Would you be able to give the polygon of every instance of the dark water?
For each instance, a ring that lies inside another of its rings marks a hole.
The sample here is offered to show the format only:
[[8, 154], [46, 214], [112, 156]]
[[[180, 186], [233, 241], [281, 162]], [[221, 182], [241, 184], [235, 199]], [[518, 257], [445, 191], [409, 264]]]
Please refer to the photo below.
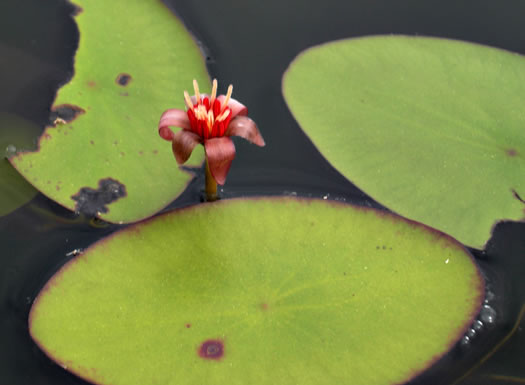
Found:
[[[236, 143], [238, 161], [234, 162], [222, 195], [227, 198], [240, 195], [277, 194], [324, 197], [365, 205], [379, 206], [347, 181], [327, 163], [303, 134], [287, 109], [280, 92], [281, 76], [291, 60], [302, 50], [314, 44], [345, 37], [390, 33], [447, 37], [486, 44], [525, 54], [525, 1], [481, 1], [361, 0], [357, 1], [325, 0], [320, 1], [278, 0], [257, 1], [249, 0], [171, 0], [168, 5], [177, 12], [205, 48], [210, 74], [224, 83], [234, 83], [236, 96], [250, 107], [250, 115], [259, 125], [268, 146], [255, 151], [242, 141]], [[32, 342], [28, 334], [27, 317], [32, 302], [40, 288], [59, 266], [72, 257], [71, 253], [120, 228], [75, 215], [39, 195], [32, 202], [0, 220], [0, 385], [51, 384], [86, 384], [47, 359]], [[72, 7], [62, 0], [0, 0], [0, 110], [17, 114], [43, 127], [49, 117], [49, 108], [58, 85], [65, 82], [71, 74], [78, 33], [71, 15]], [[490, 305], [497, 314], [469, 344], [457, 347], [434, 367], [417, 379], [414, 384], [450, 384], [477, 363], [511, 332], [515, 330], [498, 352], [462, 383], [479, 384], [510, 384], [525, 378], [525, 336], [521, 328], [513, 329], [525, 296], [525, 224], [503, 223], [496, 228], [495, 233], [485, 252], [473, 250], [488, 279], [491, 292]], [[199, 175], [173, 207], [199, 202], [203, 175]]]

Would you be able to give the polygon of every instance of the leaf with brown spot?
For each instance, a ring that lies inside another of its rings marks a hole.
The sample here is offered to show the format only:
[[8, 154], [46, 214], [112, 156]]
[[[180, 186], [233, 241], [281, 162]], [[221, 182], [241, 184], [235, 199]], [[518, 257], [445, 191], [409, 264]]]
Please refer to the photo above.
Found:
[[480, 308], [484, 293], [484, 283], [472, 258], [463, 246], [451, 238], [430, 228], [388, 213], [378, 215], [375, 210], [319, 200], [268, 198], [227, 200], [179, 210], [129, 227], [98, 242], [64, 266], [46, 285], [35, 301], [30, 314], [30, 334], [46, 354], [60, 364], [67, 362], [68, 370], [94, 383], [111, 385], [196, 384], [243, 384], [264, 385], [287, 384], [318, 385], [348, 384], [361, 385], [401, 384], [419, 374], [441, 357], [460, 339]]
[[[76, 17], [80, 33], [79, 47], [75, 57], [75, 69], [73, 79], [59, 90], [53, 108], [52, 123], [56, 123], [56, 127], [47, 127], [39, 143], [39, 150], [18, 155], [11, 160], [19, 172], [45, 195], [73, 211], [77, 202], [71, 198], [83, 188], [96, 190], [100, 180], [111, 178], [126, 186], [127, 196], [114, 201], [106, 206], [107, 212], [99, 214], [104, 220], [112, 222], [133, 222], [149, 216], [163, 208], [181, 194], [193, 176], [178, 168], [169, 147], [157, 135], [158, 119], [165, 109], [176, 107], [184, 108], [182, 97], [174, 107], [173, 95], [181, 93], [194, 78], [204, 85], [209, 81], [203, 59], [197, 46], [180, 21], [159, 0], [114, 0], [111, 5], [83, 0], [74, 1], [83, 10]], [[195, 151], [188, 163], [194, 167], [202, 164], [204, 151]], [[57, 179], [67, 179], [68, 183], [57, 188]], [[128, 20], [133, 20], [133, 28], [127, 27]], [[74, 117], [74, 130], [70, 122]], [[33, 168], [26, 167], [32, 162]]]
[[[503, 219], [523, 220], [523, 203], [513, 197], [512, 189], [525, 197], [525, 60], [523, 56], [490, 47], [446, 39], [402, 36], [375, 36], [337, 41], [311, 48], [302, 53], [292, 62], [283, 79], [283, 93], [290, 109], [301, 126], [319, 150], [335, 168], [375, 200], [399, 214], [424, 223], [450, 234], [467, 245], [481, 249], [489, 238], [494, 224]], [[326, 102], [318, 95], [330, 95]]]

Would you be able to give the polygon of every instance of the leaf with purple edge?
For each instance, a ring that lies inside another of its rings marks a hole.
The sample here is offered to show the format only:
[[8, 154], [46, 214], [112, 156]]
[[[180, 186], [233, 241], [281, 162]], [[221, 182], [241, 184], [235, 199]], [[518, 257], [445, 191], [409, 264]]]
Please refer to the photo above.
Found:
[[[25, 178], [45, 195], [70, 209], [90, 215], [96, 215], [109, 222], [133, 222], [150, 216], [167, 205], [182, 193], [192, 178], [191, 174], [177, 167], [169, 150], [165, 150], [164, 143], [157, 133], [158, 120], [163, 110], [175, 106], [183, 107], [182, 90], [196, 77], [203, 85], [209, 83], [204, 61], [197, 45], [181, 23], [160, 0], [115, 0], [109, 4], [85, 0], [76, 0], [75, 4], [81, 7], [75, 17], [80, 31], [79, 46], [75, 56], [75, 72], [71, 80], [59, 90], [52, 108], [58, 116], [54, 127], [47, 127], [39, 142], [39, 151], [19, 154], [11, 159], [12, 163]], [[187, 166], [199, 166], [204, 158], [204, 151], [195, 151], [188, 162]], [[128, 27], [131, 19], [134, 27]]]
[[374, 199], [399, 214], [424, 223], [450, 234], [467, 245], [482, 249], [490, 236], [492, 227], [501, 219], [525, 220], [525, 57], [490, 47], [446, 39], [402, 36], [374, 36], [332, 42], [310, 48], [299, 55], [290, 65], [283, 78], [283, 93], [291, 112], [317, 148], [337, 170]]
[[319, 385], [351, 382], [356, 385], [399, 384], [422, 372], [451, 348], [462, 335], [480, 308], [484, 292], [484, 284], [471, 257], [462, 245], [440, 232], [385, 212], [337, 203], [304, 199], [266, 198], [222, 201], [179, 210], [132, 226], [96, 243], [54, 275], [36, 299], [30, 314], [30, 331], [33, 338], [49, 357], [78, 376], [100, 384], [248, 384], [261, 385], [290, 384]]

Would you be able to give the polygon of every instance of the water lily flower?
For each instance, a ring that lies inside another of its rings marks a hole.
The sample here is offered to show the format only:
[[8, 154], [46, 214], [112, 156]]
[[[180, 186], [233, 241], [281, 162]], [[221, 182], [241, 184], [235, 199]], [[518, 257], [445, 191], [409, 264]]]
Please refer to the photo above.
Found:
[[[200, 94], [197, 81], [193, 80], [195, 95], [191, 97], [185, 90], [184, 99], [188, 110], [170, 109], [162, 114], [159, 124], [159, 135], [164, 139], [172, 142], [172, 150], [179, 165], [186, 162], [197, 144], [203, 144], [205, 150], [207, 165], [206, 170], [210, 172], [215, 182], [221, 185], [225, 183], [226, 177], [235, 156], [235, 148], [230, 136], [239, 136], [259, 146], [264, 146], [265, 143], [255, 123], [247, 116], [247, 107], [231, 97], [233, 88], [230, 84], [226, 95], [217, 95], [217, 80], [213, 79], [211, 96]], [[174, 134], [170, 126], [183, 128]]]

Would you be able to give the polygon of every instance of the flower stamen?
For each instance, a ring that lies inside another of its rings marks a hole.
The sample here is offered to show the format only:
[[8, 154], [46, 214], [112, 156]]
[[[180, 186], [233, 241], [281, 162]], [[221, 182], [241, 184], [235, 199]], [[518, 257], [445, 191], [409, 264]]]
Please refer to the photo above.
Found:
[[187, 91], [184, 91], [184, 98], [186, 106], [193, 111], [194, 109], [193, 104], [189, 95]]
[[200, 103], [200, 94], [198, 84], [195, 78], [193, 81], [193, 84], [196, 98], [197, 99], [197, 103]]
[[216, 118], [216, 121], [222, 121], [226, 119], [229, 115], [231, 112], [231, 110], [229, 109], [225, 110]]
[[214, 115], [212, 110], [209, 110], [207, 116], [207, 123], [209, 134], [211, 135], [214, 122]]
[[226, 107], [227, 107], [232, 94], [233, 88], [234, 87], [230, 84], [227, 91], [227, 94], [222, 104], [221, 111], [221, 113], [225, 111]]
[[217, 90], [218, 84], [216, 79], [213, 79], [212, 85], [212, 89], [210, 103], [210, 107], [211, 105], [213, 109], [213, 107], [216, 97]]

